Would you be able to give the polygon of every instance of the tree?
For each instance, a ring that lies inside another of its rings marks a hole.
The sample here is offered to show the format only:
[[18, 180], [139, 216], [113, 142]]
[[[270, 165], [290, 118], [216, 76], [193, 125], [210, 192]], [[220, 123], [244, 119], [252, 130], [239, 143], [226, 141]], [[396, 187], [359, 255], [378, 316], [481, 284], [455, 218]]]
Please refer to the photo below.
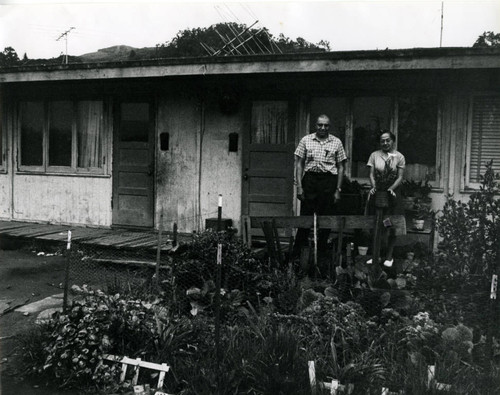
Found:
[[311, 43], [300, 37], [294, 41], [280, 33], [277, 39], [265, 28], [257, 29], [248, 27], [244, 24], [230, 23], [219, 23], [206, 28], [186, 29], [178, 32], [176, 36], [169, 42], [156, 45], [156, 56], [163, 57], [193, 57], [208, 56], [216, 53], [222, 55], [241, 55], [270, 53], [309, 52], [329, 50], [329, 44], [326, 40], [316, 44]]
[[473, 45], [474, 48], [500, 47], [500, 33], [496, 35], [493, 31], [488, 31], [479, 36], [475, 43]]
[[16, 65], [20, 63], [20, 60], [14, 48], [10, 47], [5, 47], [3, 52], [1, 53], [0, 54], [0, 67], [5, 67], [12, 66]]

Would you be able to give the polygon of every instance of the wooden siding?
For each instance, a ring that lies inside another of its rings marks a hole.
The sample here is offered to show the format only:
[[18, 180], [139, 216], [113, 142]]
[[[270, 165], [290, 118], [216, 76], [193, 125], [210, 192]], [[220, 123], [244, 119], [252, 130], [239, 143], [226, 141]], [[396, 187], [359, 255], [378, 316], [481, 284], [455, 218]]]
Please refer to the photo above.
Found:
[[11, 218], [11, 179], [9, 174], [0, 174], [0, 218]]
[[111, 226], [111, 178], [67, 176], [32, 175], [16, 174], [14, 178], [13, 211], [13, 219], [66, 224], [75, 224], [101, 226]]

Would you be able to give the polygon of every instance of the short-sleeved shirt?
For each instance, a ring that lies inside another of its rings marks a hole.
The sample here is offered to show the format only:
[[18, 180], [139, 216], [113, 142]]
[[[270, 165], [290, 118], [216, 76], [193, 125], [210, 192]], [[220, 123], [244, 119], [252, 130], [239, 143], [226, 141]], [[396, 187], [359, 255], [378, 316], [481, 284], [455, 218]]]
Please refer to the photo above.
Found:
[[347, 159], [342, 143], [339, 139], [332, 135], [328, 135], [327, 139], [321, 140], [316, 137], [316, 132], [303, 137], [300, 141], [295, 151], [295, 155], [306, 160], [305, 161], [304, 172], [325, 173], [330, 172], [335, 175], [338, 174], [337, 165]]
[[383, 150], [373, 151], [368, 160], [367, 166], [372, 167], [377, 171], [383, 172], [385, 168], [386, 162], [388, 162], [391, 168], [395, 170], [399, 168], [405, 169], [405, 159], [404, 155], [397, 151], [390, 153], [385, 153]]

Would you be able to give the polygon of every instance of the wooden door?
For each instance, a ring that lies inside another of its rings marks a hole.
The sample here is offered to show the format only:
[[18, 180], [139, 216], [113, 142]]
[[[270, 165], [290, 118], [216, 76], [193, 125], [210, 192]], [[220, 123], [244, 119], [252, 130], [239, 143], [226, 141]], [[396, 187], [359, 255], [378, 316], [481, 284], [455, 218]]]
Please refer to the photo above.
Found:
[[293, 153], [295, 148], [294, 129], [294, 123], [291, 110], [288, 101], [254, 101], [252, 104], [250, 129], [247, 134], [244, 146], [243, 181], [243, 195], [242, 214], [252, 216], [293, 216]]
[[113, 165], [113, 225], [118, 226], [147, 227], [154, 227], [154, 141], [153, 137], [154, 121], [152, 104], [147, 101], [122, 101], [117, 106], [115, 125]]

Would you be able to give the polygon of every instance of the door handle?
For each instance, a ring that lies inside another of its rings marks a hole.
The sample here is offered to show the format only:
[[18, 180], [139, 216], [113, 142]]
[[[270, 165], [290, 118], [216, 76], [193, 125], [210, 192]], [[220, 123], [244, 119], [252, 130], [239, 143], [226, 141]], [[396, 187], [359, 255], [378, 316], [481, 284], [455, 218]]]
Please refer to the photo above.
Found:
[[243, 180], [246, 180], [244, 181], [248, 180], [248, 175], [246, 172], [243, 176]]

